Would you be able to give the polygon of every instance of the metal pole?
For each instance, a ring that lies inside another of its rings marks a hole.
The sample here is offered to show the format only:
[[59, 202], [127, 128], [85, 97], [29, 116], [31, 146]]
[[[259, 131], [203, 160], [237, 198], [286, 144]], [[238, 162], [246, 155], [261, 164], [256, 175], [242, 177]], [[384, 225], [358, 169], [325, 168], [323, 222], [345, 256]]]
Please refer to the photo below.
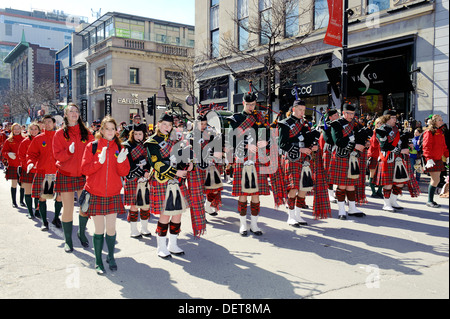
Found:
[[344, 102], [347, 97], [347, 78], [348, 74], [347, 61], [348, 37], [348, 0], [344, 0], [343, 15], [343, 25], [342, 48], [342, 56], [341, 79], [341, 112], [342, 114]]

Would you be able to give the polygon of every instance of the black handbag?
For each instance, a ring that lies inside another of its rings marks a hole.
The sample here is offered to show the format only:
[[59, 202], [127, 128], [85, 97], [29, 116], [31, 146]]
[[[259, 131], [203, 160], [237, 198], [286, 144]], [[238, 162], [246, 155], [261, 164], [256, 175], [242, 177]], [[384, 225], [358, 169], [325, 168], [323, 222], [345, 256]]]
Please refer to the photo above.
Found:
[[78, 201], [80, 208], [81, 212], [85, 213], [86, 212], [88, 211], [89, 207], [89, 203], [91, 194], [84, 189], [83, 189], [78, 199]]

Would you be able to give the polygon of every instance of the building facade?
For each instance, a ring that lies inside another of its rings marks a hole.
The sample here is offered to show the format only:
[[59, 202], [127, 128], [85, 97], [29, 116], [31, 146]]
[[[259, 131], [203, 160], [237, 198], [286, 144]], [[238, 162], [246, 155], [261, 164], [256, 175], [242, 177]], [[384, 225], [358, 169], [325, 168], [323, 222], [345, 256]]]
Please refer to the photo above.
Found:
[[[262, 105], [268, 101], [275, 112], [292, 104], [296, 94], [307, 102], [307, 114], [314, 116], [314, 109], [339, 108], [341, 54], [343, 49], [323, 43], [329, 20], [327, 0], [221, 0], [196, 0], [196, 62], [194, 67], [200, 87], [197, 93], [202, 104], [216, 103], [234, 112], [241, 109], [242, 93], [249, 90], [249, 80], [260, 94], [259, 100]], [[379, 115], [387, 108], [395, 108], [407, 118], [411, 115], [421, 121], [431, 113], [439, 113], [448, 122], [449, 43], [448, 36], [448, 0], [349, 0], [348, 53], [348, 101], [357, 105], [360, 113], [375, 113]], [[269, 86], [272, 93], [268, 99]]]
[[[63, 75], [69, 76], [69, 91], [70, 100], [83, 107], [86, 112], [84, 116], [90, 124], [94, 120], [103, 118], [106, 114], [110, 114], [119, 122], [131, 120], [132, 116], [138, 113], [149, 123], [153, 123], [154, 118], [147, 114], [147, 98], [158, 95], [157, 104], [166, 104], [160, 99], [161, 93], [161, 85], [165, 84], [168, 97], [171, 102], [180, 103], [184, 102], [188, 93], [182, 80], [183, 64], [188, 68], [192, 68], [194, 52], [194, 26], [187, 25], [113, 12], [109, 12], [91, 24], [80, 26], [74, 35], [71, 43], [58, 53], [58, 58], [56, 62], [62, 66], [61, 71], [56, 77]], [[64, 100], [67, 95], [65, 90], [60, 98]], [[156, 119], [162, 111], [157, 110]]]
[[72, 34], [79, 23], [87, 22], [87, 18], [68, 14], [61, 11], [46, 12], [37, 10], [29, 11], [18, 10], [11, 8], [0, 9], [0, 91], [8, 89], [10, 81], [10, 67], [2, 61], [16, 45], [21, 41], [22, 33], [25, 32], [26, 38], [29, 42], [54, 50], [58, 50], [71, 42]]

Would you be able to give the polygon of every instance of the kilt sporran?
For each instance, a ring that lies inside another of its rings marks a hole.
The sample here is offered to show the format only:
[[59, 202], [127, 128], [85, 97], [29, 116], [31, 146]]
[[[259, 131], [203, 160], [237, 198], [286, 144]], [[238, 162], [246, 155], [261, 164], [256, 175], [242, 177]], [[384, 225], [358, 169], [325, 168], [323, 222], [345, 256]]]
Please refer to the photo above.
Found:
[[302, 167], [300, 177], [299, 190], [301, 191], [308, 192], [312, 190], [314, 185], [312, 177], [312, 172], [310, 166], [310, 162], [306, 160], [302, 163]]
[[205, 187], [205, 189], [218, 189], [223, 187], [222, 181], [220, 177], [220, 174], [218, 170], [214, 164], [210, 164], [206, 170]]
[[183, 196], [177, 179], [172, 179], [167, 182], [167, 186], [165, 195], [164, 206], [164, 210], [163, 215], [171, 215], [169, 216], [181, 214], [186, 208], [186, 202], [184, 196]]
[[150, 207], [150, 192], [148, 182], [148, 180], [139, 180], [137, 184], [136, 192], [136, 196], [135, 203], [136, 207], [141, 209], [142, 210], [148, 210]]
[[56, 180], [56, 174], [45, 174], [42, 184], [40, 197], [44, 199], [53, 199], [55, 194], [54, 189], [55, 184]]
[[349, 160], [349, 165], [347, 175], [347, 177], [351, 179], [355, 179], [359, 178], [360, 173], [358, 157], [357, 158], [357, 153], [354, 151], [350, 153]]
[[259, 191], [258, 182], [258, 177], [255, 165], [252, 161], [249, 161], [245, 162], [242, 169], [242, 173], [241, 186], [242, 192], [252, 194], [252, 193], [256, 193]]
[[393, 182], [396, 183], [403, 183], [408, 181], [409, 179], [406, 168], [401, 157], [397, 157], [395, 160], [394, 173], [393, 178]]

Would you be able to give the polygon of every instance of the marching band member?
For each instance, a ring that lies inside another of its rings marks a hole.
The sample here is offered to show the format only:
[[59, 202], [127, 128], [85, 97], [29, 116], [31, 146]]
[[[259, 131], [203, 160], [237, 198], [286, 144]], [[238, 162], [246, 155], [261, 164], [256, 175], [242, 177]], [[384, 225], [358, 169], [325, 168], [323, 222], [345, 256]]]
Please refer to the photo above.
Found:
[[296, 100], [291, 108], [292, 114], [284, 120], [277, 122], [280, 130], [279, 146], [284, 152], [285, 172], [287, 183], [288, 224], [295, 227], [302, 225], [307, 225], [307, 223], [301, 216], [301, 209], [305, 199], [306, 193], [311, 190], [314, 184], [313, 181], [311, 167], [312, 153], [318, 150], [318, 145], [312, 145], [312, 141], [309, 134], [311, 129], [303, 117], [306, 109], [305, 102]]
[[[130, 224], [131, 232], [131, 237], [135, 238], [139, 238], [143, 236], [147, 237], [151, 237], [151, 233], [148, 229], [148, 224], [150, 216], [149, 201], [148, 178], [149, 176], [150, 164], [147, 158], [147, 151], [143, 143], [146, 139], [146, 127], [141, 125], [137, 125], [130, 131], [128, 140], [122, 144], [128, 151], [128, 160], [130, 164], [130, 173], [125, 177], [124, 194], [124, 204], [130, 207], [127, 218]], [[139, 215], [141, 222], [141, 232], [138, 231], [137, 226]]]
[[[177, 244], [177, 238], [180, 231], [182, 214], [186, 207], [187, 190], [185, 186], [184, 182], [180, 183], [179, 179], [186, 179], [188, 172], [194, 167], [191, 163], [187, 169], [177, 169], [176, 160], [173, 155], [172, 148], [177, 142], [178, 138], [170, 138], [173, 128], [174, 118], [172, 114], [168, 113], [163, 113], [157, 124], [156, 133], [148, 138], [144, 145], [146, 146], [151, 167], [149, 183], [150, 187], [150, 209], [153, 214], [159, 215], [159, 218], [156, 231], [157, 237], [157, 255], [162, 258], [170, 258], [172, 254], [180, 255], [185, 253]], [[167, 233], [169, 230], [169, 242], [167, 245]]]
[[446, 144], [445, 137], [445, 126], [441, 116], [436, 114], [435, 113], [428, 122], [428, 126], [424, 132], [422, 148], [423, 150], [423, 155], [425, 159], [425, 173], [429, 173], [431, 178], [428, 188], [428, 200], [426, 205], [429, 207], [436, 208], [441, 206], [434, 201], [434, 194], [440, 180], [440, 175], [445, 169], [443, 158], [449, 159], [449, 150]]
[[376, 135], [380, 145], [380, 159], [378, 163], [376, 184], [383, 186], [384, 205], [382, 209], [388, 211], [392, 212], [396, 209], [404, 209], [397, 202], [397, 197], [401, 194], [404, 183], [408, 181], [409, 177], [406, 171], [401, 154], [409, 154], [408, 145], [403, 145], [400, 133], [396, 125], [397, 119], [395, 110], [386, 110], [380, 118], [381, 124], [380, 128], [376, 129]]
[[238, 196], [238, 211], [240, 215], [240, 227], [239, 231], [242, 236], [247, 236], [247, 197], [251, 197], [250, 205], [251, 211], [251, 222], [250, 231], [254, 234], [258, 236], [263, 234], [257, 223], [260, 211], [260, 201], [259, 196], [264, 195], [269, 195], [270, 191], [266, 174], [261, 173], [261, 169], [266, 165], [262, 163], [258, 153], [265, 153], [268, 144], [267, 139], [263, 140], [259, 137], [258, 130], [265, 122], [265, 120], [260, 112], [255, 111], [256, 103], [256, 96], [253, 92], [249, 92], [243, 96], [243, 112], [235, 114], [228, 119], [233, 131], [229, 139], [230, 144], [235, 136], [237, 141], [234, 148], [234, 166], [233, 177], [232, 196]]
[[337, 186], [336, 195], [339, 211], [339, 219], [343, 220], [347, 219], [347, 213], [345, 210], [345, 197], [347, 196], [349, 207], [348, 214], [354, 215], [358, 217], [363, 216], [361, 211], [356, 208], [356, 203], [355, 186], [358, 182], [359, 173], [358, 160], [358, 152], [364, 151], [365, 141], [359, 142], [357, 134], [359, 125], [355, 118], [355, 107], [350, 104], [345, 104], [343, 110], [343, 117], [335, 121], [331, 122], [331, 130], [332, 138], [336, 148], [331, 157], [329, 173], [329, 183]]
[[20, 165], [20, 160], [17, 154], [18, 150], [20, 144], [24, 138], [22, 132], [20, 124], [14, 123], [11, 127], [11, 132], [5, 142], [2, 149], [2, 156], [6, 159], [7, 163], [7, 168], [5, 176], [6, 180], [11, 180], [11, 194], [12, 204], [13, 208], [17, 208], [16, 198], [18, 179], [18, 168]]
[[[324, 169], [328, 177], [328, 173], [330, 165], [331, 157], [333, 150], [334, 142], [331, 135], [331, 122], [335, 121], [335, 120], [339, 119], [339, 112], [335, 109], [331, 109], [327, 111], [327, 115], [326, 120], [327, 128], [323, 128], [321, 136], [319, 142], [320, 145], [323, 145], [323, 159]], [[328, 196], [330, 202], [337, 202], [333, 190], [333, 184], [328, 184]]]
[[[81, 174], [81, 161], [87, 144], [95, 139], [83, 122], [80, 115], [80, 111], [77, 105], [70, 103], [64, 110], [64, 120], [62, 128], [57, 130], [53, 141], [53, 154], [56, 161], [57, 171], [55, 191], [61, 194], [63, 205], [63, 210], [61, 218], [64, 234], [65, 244], [63, 249], [67, 252], [73, 252], [73, 247], [72, 237], [74, 202], [74, 194], [76, 191], [79, 198], [86, 181], [86, 177]], [[86, 227], [88, 220], [87, 215], [80, 210], [79, 215], [79, 227], [77, 235], [83, 247], [88, 247], [89, 245], [86, 235]]]
[[[47, 199], [52, 199], [56, 193], [54, 188], [55, 184], [57, 167], [55, 158], [54, 158], [52, 149], [55, 132], [55, 118], [51, 115], [45, 115], [43, 118], [44, 129], [43, 133], [39, 134], [31, 141], [26, 158], [27, 165], [26, 172], [30, 173], [33, 168], [37, 169], [33, 180], [32, 187], [32, 198], [39, 198], [39, 211], [42, 222], [41, 229], [43, 231], [48, 231], [47, 212]], [[52, 220], [52, 224], [59, 228], [61, 227], [61, 223], [59, 216], [62, 207], [61, 196], [56, 194], [54, 219]]]
[[[28, 134], [21, 143], [18, 150], [18, 155], [20, 159], [22, 170], [21, 168], [20, 180], [23, 187], [25, 191], [24, 195], [26, 204], [28, 211], [28, 215], [27, 217], [31, 219], [34, 218], [34, 214], [32, 204], [33, 201], [31, 195], [33, 179], [37, 169], [33, 168], [30, 172], [27, 173], [27, 169], [26, 158], [29, 146], [33, 138], [40, 134], [40, 128], [37, 122], [34, 122], [28, 125]], [[38, 200], [36, 197], [34, 200], [36, 211], [38, 208]]]
[[86, 183], [84, 188], [90, 195], [87, 215], [93, 218], [95, 229], [93, 238], [95, 258], [95, 267], [98, 275], [106, 274], [102, 259], [102, 247], [105, 240], [108, 250], [108, 254], [106, 260], [111, 271], [117, 270], [117, 264], [114, 257], [114, 252], [116, 240], [116, 224], [117, 214], [122, 214], [126, 212], [121, 197], [122, 182], [121, 177], [125, 176], [129, 173], [130, 167], [127, 157], [129, 151], [125, 148], [122, 148], [120, 141], [117, 135], [117, 123], [112, 117], [106, 116], [101, 123], [100, 129], [96, 134], [96, 140], [87, 144], [83, 156], [81, 164], [81, 173], [86, 176]]

